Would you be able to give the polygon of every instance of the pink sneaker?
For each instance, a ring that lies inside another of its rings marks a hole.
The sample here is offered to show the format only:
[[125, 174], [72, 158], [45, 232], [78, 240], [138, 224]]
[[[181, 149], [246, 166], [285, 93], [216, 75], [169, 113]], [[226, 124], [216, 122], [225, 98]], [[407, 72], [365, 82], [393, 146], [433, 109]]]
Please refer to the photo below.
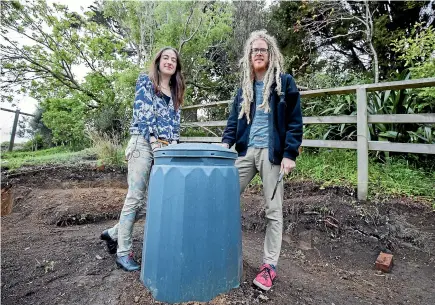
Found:
[[276, 277], [276, 272], [272, 266], [268, 264], [264, 264], [260, 267], [260, 271], [256, 277], [253, 281], [254, 284], [258, 287], [266, 291], [267, 291], [272, 287], [273, 281]]

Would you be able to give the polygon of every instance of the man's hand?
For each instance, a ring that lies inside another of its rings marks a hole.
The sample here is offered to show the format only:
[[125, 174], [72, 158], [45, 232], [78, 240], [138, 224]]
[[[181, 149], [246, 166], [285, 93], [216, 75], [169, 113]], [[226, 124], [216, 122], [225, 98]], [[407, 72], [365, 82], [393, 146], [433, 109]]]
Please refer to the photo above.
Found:
[[229, 144], [227, 143], [216, 143], [221, 146], [229, 149]]
[[286, 175], [292, 171], [296, 166], [296, 162], [288, 158], [283, 158], [282, 162], [281, 163], [281, 171], [284, 171], [285, 176]]

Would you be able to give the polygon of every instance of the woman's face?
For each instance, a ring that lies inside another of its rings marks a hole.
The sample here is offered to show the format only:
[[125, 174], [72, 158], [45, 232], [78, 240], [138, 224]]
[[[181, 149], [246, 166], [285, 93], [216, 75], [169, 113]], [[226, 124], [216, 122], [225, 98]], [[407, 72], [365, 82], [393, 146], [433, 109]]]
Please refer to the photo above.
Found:
[[165, 74], [169, 76], [171, 76], [176, 72], [177, 64], [177, 56], [176, 54], [173, 50], [169, 49], [164, 51], [163, 52], [160, 58], [159, 69], [160, 73]]

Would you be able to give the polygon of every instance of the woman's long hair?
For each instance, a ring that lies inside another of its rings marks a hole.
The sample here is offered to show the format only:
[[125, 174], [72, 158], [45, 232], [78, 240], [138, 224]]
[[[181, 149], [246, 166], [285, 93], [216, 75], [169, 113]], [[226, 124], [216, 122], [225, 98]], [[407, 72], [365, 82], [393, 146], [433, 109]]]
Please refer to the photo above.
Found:
[[150, 69], [149, 75], [152, 82], [153, 82], [155, 93], [162, 94], [160, 87], [160, 82], [161, 80], [159, 68], [160, 60], [163, 52], [167, 50], [172, 50], [176, 55], [177, 60], [176, 69], [175, 73], [171, 76], [169, 84], [172, 94], [174, 105], [175, 110], [178, 110], [181, 105], [183, 104], [185, 88], [185, 82], [184, 77], [182, 73], [182, 68], [179, 54], [177, 50], [171, 47], [164, 47], [157, 53], [154, 59], [151, 64]]
[[240, 65], [242, 77], [242, 81], [243, 101], [241, 110], [239, 114], [239, 118], [240, 120], [245, 114], [249, 125], [250, 121], [250, 105], [253, 100], [253, 81], [255, 77], [254, 71], [252, 65], [251, 54], [251, 50], [253, 42], [259, 39], [264, 40], [268, 46], [269, 61], [268, 68], [264, 77], [263, 102], [259, 107], [263, 109], [266, 113], [270, 111], [269, 104], [270, 89], [274, 82], [276, 83], [276, 91], [279, 95], [281, 92], [281, 83], [280, 74], [282, 73], [284, 60], [282, 55], [279, 50], [278, 45], [275, 38], [267, 34], [268, 33], [264, 30], [252, 32], [245, 44], [243, 57], [240, 61]]

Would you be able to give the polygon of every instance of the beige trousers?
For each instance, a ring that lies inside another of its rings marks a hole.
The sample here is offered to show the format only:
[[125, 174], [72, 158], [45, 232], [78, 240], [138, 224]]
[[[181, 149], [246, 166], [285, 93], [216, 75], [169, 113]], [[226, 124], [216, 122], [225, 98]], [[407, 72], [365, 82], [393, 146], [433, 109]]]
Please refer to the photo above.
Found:
[[264, 243], [264, 248], [263, 263], [277, 265], [281, 248], [283, 220], [282, 206], [284, 189], [282, 181], [278, 186], [274, 199], [271, 200], [273, 190], [279, 177], [280, 165], [274, 165], [269, 161], [267, 148], [255, 148], [249, 147], [246, 156], [237, 158], [235, 165], [238, 169], [239, 173], [240, 189], [242, 194], [246, 187], [258, 172], [262, 180], [265, 199], [265, 211], [267, 223], [266, 233]]
[[128, 255], [132, 250], [132, 235], [134, 223], [139, 219], [145, 218], [146, 212], [146, 207], [148, 184], [154, 155], [150, 145], [142, 135], [132, 135], [127, 147], [125, 154], [128, 161], [128, 172], [127, 176], [128, 184], [128, 191], [120, 216], [119, 222], [113, 227], [108, 230], [108, 233], [111, 238], [118, 241], [117, 255], [120, 256]]

